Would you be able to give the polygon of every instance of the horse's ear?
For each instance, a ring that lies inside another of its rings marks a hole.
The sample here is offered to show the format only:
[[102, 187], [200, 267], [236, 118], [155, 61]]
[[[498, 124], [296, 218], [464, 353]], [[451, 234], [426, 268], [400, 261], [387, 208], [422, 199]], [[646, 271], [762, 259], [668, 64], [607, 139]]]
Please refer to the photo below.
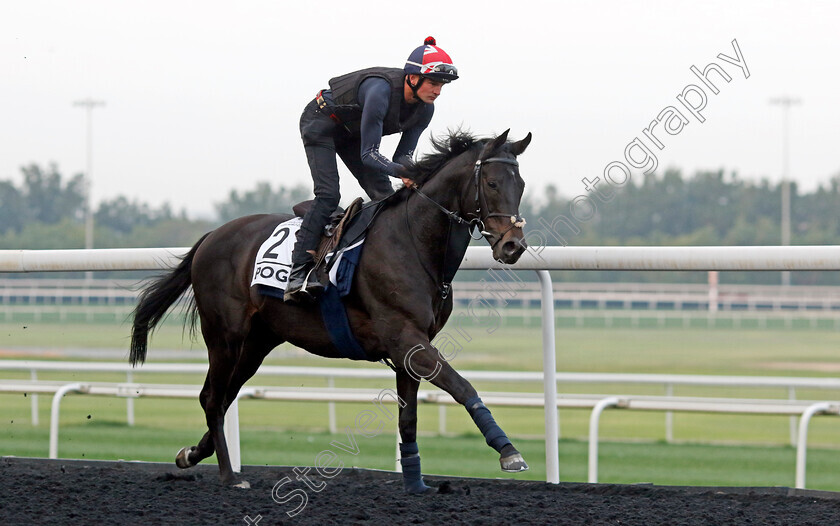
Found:
[[510, 129], [507, 130], [485, 145], [480, 157], [481, 159], [485, 159], [491, 157], [495, 153], [506, 143], [507, 139]]
[[525, 150], [530, 143], [533, 135], [529, 132], [525, 138], [519, 141], [512, 143], [510, 147], [510, 151], [516, 156], [518, 156], [525, 151]]

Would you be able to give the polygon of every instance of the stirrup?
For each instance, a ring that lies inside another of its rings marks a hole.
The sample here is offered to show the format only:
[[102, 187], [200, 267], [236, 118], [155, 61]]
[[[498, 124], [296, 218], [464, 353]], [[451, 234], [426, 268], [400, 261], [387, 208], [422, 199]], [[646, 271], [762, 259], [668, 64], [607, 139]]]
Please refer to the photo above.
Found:
[[[317, 278], [315, 271], [316, 267], [310, 262], [305, 264], [297, 265], [293, 268], [288, 285], [284, 294], [284, 302], [298, 302], [302, 300], [308, 300], [313, 301], [323, 292], [324, 287]], [[305, 272], [302, 278], [300, 275]]]

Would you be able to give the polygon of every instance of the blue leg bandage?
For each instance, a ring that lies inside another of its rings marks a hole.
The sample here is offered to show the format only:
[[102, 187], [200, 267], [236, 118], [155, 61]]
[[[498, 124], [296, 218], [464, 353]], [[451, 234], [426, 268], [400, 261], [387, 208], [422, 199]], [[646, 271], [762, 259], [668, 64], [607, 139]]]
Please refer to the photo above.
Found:
[[421, 493], [430, 488], [425, 484], [422, 478], [419, 451], [416, 441], [411, 443], [400, 443], [400, 463], [402, 467], [403, 474], [404, 488], [407, 493]]
[[467, 410], [477, 426], [484, 436], [488, 445], [500, 453], [503, 447], [511, 443], [507, 436], [494, 420], [491, 413], [483, 403], [479, 397], [475, 397], [468, 400], [465, 404]]

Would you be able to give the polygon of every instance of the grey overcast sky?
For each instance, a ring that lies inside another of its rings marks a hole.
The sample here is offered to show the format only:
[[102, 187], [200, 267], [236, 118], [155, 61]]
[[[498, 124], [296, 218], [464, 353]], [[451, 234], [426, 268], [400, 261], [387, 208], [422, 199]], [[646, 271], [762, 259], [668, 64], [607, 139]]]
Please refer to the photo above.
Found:
[[[72, 102], [89, 97], [107, 103], [93, 111], [93, 201], [124, 195], [157, 206], [166, 202], [193, 215], [211, 215], [214, 203], [225, 200], [231, 189], [250, 190], [259, 181], [288, 185], [312, 185], [299, 137], [298, 120], [302, 108], [332, 76], [374, 65], [401, 67], [411, 50], [432, 34], [458, 65], [461, 79], [443, 89], [432, 125], [420, 142], [418, 154], [428, 151], [428, 132], [437, 135], [460, 125], [483, 137], [511, 128], [512, 139], [533, 131], [534, 141], [521, 160], [527, 190], [536, 198], [549, 183], [569, 197], [585, 193], [583, 178], [600, 177], [611, 161], [625, 161], [625, 147], [637, 137], [653, 150], [661, 169], [674, 166], [689, 174], [699, 169], [735, 170], [743, 179], [779, 181], [782, 175], [783, 111], [769, 100], [786, 94], [802, 101], [790, 110], [790, 173], [803, 189], [811, 190], [840, 172], [838, 80], [840, 2], [774, 1], [662, 1], [556, 2], [483, 0], [479, 2], [304, 1], [181, 1], [29, 0], [0, 3], [0, 179], [21, 183], [20, 166], [55, 162], [65, 176], [85, 171], [85, 111]], [[715, 96], [708, 89], [702, 124], [676, 98], [689, 85], [703, 85], [689, 67], [704, 69], [713, 61], [732, 77], [728, 83], [712, 72], [709, 77], [720, 90]], [[663, 149], [656, 149], [642, 131], [670, 105], [684, 113], [689, 121], [675, 136], [654, 129]], [[342, 179], [343, 202], [362, 193], [346, 171]], [[736, 40], [750, 75], [717, 55], [737, 57], [732, 40]], [[392, 154], [397, 138], [383, 140], [383, 152]]]

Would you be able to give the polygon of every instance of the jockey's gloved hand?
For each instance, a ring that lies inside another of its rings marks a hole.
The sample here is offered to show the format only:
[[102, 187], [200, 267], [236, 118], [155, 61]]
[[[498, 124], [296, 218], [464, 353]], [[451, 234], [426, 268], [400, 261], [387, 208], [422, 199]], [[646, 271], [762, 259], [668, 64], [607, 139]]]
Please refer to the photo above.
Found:
[[396, 163], [395, 176], [401, 179], [404, 185], [409, 188], [415, 186], [415, 184], [411, 178], [412, 172], [410, 165], [406, 167], [406, 163], [411, 163], [411, 161], [406, 159], [401, 161], [400, 163]]

